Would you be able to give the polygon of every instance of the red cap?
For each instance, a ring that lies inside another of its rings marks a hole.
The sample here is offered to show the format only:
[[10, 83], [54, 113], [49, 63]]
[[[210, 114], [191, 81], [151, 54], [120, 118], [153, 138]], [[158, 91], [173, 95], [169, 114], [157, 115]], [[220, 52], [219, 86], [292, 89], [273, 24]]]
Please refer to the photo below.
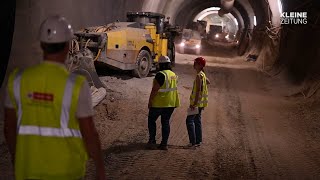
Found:
[[205, 67], [206, 61], [203, 57], [199, 57], [197, 58], [193, 61], [203, 66], [204, 67]]

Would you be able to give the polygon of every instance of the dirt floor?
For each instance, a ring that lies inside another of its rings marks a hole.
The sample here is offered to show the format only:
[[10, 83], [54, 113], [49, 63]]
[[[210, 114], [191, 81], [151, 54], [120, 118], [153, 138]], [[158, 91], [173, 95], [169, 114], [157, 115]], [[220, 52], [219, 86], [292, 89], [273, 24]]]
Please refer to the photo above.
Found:
[[[193, 149], [187, 148], [188, 140], [185, 122], [189, 96], [195, 74], [192, 66], [195, 55], [185, 54], [176, 54], [177, 62], [174, 70], [179, 77], [178, 88], [181, 100], [182, 106], [176, 109], [171, 120], [171, 131], [168, 151], [154, 150], [147, 150], [144, 144], [148, 141], [147, 120], [148, 109], [147, 103], [152, 83], [153, 76], [142, 79], [132, 78], [128, 73], [114, 72], [101, 78], [107, 86], [107, 97], [95, 109], [95, 123], [100, 135], [105, 156], [106, 171], [108, 179], [320, 179], [320, 140], [319, 101], [285, 97], [294, 88], [284, 83], [278, 78], [272, 78], [257, 70], [253, 62], [246, 62], [241, 58], [233, 56], [235, 50], [221, 49], [223, 55], [206, 56], [209, 63], [206, 72], [212, 83], [209, 87], [209, 106], [203, 113], [203, 143], [200, 148]], [[0, 140], [0, 179], [12, 179], [12, 171], [8, 153], [2, 136]], [[86, 179], [94, 179], [95, 170], [92, 161], [89, 161]], [[159, 143], [161, 139], [161, 130], [160, 121], [158, 120], [157, 139]]]

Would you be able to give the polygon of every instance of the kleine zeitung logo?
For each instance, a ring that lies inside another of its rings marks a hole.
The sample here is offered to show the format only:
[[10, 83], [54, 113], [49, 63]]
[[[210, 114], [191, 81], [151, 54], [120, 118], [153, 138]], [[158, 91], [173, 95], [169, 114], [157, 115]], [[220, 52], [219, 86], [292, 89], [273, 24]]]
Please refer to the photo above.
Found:
[[303, 24], [307, 24], [307, 12], [283, 12], [280, 17], [281, 22], [279, 23], [284, 24], [292, 24], [296, 25]]

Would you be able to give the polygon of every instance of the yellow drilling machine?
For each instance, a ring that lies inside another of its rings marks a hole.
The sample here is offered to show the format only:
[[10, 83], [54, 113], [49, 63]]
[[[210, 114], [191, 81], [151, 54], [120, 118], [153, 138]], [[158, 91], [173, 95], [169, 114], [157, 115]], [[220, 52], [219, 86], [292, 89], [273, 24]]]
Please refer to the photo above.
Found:
[[70, 71], [85, 75], [91, 84], [92, 85], [98, 88], [103, 86], [98, 77], [95, 70], [94, 61], [102, 62], [114, 68], [122, 70], [128, 70], [132, 71], [134, 76], [141, 78], [145, 77], [149, 74], [150, 70], [156, 68], [159, 57], [163, 55], [169, 56], [174, 65], [175, 59], [175, 51], [174, 38], [178, 35], [180, 27], [169, 25], [169, 17], [166, 22], [164, 15], [150, 12], [127, 12], [127, 22], [116, 22], [101, 26], [85, 28], [75, 33], [75, 39], [73, 40], [69, 58], [67, 65]]

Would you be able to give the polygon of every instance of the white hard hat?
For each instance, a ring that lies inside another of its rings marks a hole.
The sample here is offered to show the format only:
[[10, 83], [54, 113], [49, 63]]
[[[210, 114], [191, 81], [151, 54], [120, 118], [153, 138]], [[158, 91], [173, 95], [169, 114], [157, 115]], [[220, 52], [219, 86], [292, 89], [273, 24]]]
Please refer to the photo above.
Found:
[[170, 63], [171, 62], [169, 57], [167, 56], [160, 56], [159, 61], [157, 62], [162, 63]]
[[70, 23], [63, 17], [56, 15], [55, 16], [51, 16], [46, 19], [41, 25], [40, 28], [39, 37], [41, 42], [50, 43], [61, 43], [70, 41], [73, 37], [73, 30]]

